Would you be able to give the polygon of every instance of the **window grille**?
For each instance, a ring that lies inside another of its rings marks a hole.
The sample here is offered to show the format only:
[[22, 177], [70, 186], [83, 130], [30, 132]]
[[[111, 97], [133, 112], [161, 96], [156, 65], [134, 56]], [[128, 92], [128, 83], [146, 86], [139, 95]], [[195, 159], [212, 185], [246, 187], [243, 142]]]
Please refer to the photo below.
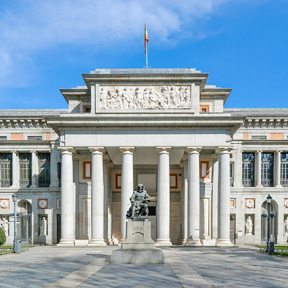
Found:
[[12, 174], [12, 154], [4, 153], [2, 154], [0, 154], [0, 187], [9, 187], [11, 186]]
[[261, 184], [265, 187], [272, 187], [273, 185], [273, 165], [274, 157], [273, 153], [262, 153], [261, 156]]
[[38, 179], [38, 183], [39, 187], [49, 187], [50, 183], [50, 154], [48, 153], [39, 153], [38, 156], [39, 175]]
[[42, 140], [42, 136], [28, 136], [28, 140]]
[[27, 187], [31, 185], [31, 154], [25, 153], [26, 154], [22, 153], [24, 154], [19, 154], [20, 173], [20, 187]]
[[254, 140], [266, 140], [267, 138], [267, 136], [265, 135], [255, 135], [253, 136], [252, 134], [251, 139]]
[[281, 175], [280, 182], [282, 186], [286, 186], [287, 188], [288, 184], [288, 153], [281, 153]]
[[244, 187], [253, 187], [254, 185], [254, 170], [255, 158], [254, 153], [243, 153], [242, 156], [242, 182]]

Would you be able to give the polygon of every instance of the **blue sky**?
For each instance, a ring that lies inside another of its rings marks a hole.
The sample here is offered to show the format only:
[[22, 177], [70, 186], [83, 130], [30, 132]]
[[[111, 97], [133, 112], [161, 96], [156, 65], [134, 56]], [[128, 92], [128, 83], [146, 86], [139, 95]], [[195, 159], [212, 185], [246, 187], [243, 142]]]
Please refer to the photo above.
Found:
[[25, 0], [0, 0], [0, 109], [12, 109], [67, 108], [67, 104], [59, 91], [60, 88], [69, 88], [84, 84], [81, 74], [99, 68], [143, 68], [145, 64], [144, 43], [144, 22], [147, 18], [147, 27], [150, 40], [148, 44], [149, 64], [152, 68], [193, 68], [210, 73], [207, 84], [212, 84], [233, 90], [225, 105], [226, 108], [288, 108], [287, 94], [288, 70], [288, 0], [161, 0], [51, 0], [47, 1]]

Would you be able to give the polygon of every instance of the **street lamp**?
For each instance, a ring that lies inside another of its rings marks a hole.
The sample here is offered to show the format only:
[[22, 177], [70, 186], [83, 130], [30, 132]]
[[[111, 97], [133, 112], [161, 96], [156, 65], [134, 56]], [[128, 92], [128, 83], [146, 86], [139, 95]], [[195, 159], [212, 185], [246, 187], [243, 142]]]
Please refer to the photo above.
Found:
[[270, 237], [271, 235], [270, 231], [271, 225], [270, 221], [273, 216], [274, 218], [274, 213], [271, 213], [272, 196], [269, 194], [267, 197], [267, 214], [262, 214], [262, 216], [267, 217], [267, 243], [266, 252], [270, 255], [274, 253], [274, 243], [269, 242], [271, 241]]
[[17, 218], [16, 211], [17, 195], [15, 193], [12, 195], [12, 199], [14, 203], [14, 241], [13, 250], [16, 251], [16, 242], [17, 238], [16, 229], [16, 216]]

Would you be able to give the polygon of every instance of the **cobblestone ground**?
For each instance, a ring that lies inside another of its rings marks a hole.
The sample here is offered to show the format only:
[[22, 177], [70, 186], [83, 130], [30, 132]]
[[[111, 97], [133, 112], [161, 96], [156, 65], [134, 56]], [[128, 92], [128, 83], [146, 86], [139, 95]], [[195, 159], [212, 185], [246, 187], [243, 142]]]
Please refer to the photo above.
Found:
[[287, 275], [288, 267], [288, 258], [267, 255], [259, 252], [259, 250], [251, 247], [229, 248], [193, 248], [175, 247], [163, 249], [166, 257], [166, 263], [155, 265], [119, 265], [108, 263], [111, 252], [119, 247], [89, 248], [61, 248], [53, 246], [42, 246], [32, 248], [20, 254], [0, 255], [0, 287], [84, 287], [216, 287], [288, 287]]

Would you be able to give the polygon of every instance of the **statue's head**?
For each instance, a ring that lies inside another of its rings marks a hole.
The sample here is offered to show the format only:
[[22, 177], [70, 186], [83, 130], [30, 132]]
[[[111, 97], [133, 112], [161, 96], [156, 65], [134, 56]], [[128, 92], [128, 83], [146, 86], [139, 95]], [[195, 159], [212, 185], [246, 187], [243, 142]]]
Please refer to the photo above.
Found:
[[137, 188], [137, 192], [143, 192], [145, 190], [145, 186], [142, 184], [138, 184]]

